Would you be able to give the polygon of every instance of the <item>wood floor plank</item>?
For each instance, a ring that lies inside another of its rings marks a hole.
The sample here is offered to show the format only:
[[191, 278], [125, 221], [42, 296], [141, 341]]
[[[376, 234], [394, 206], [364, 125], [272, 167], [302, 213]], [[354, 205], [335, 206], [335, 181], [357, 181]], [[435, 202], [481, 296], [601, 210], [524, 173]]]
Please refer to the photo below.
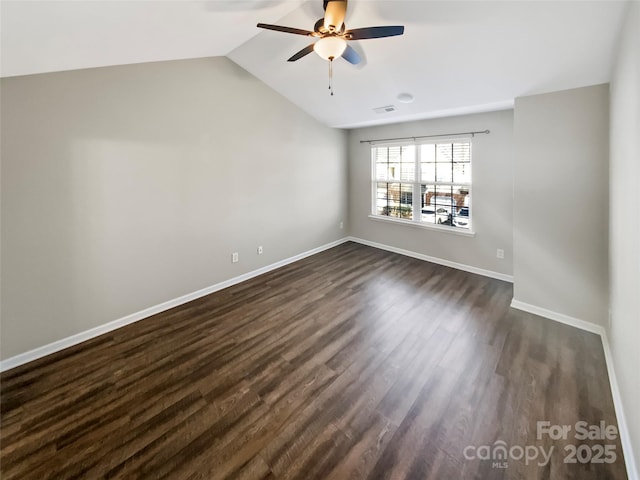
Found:
[[[349, 242], [22, 366], [0, 374], [0, 477], [6, 479], [136, 478], [281, 480], [286, 479], [566, 479], [626, 479], [620, 441], [537, 438], [538, 421], [617, 425], [601, 341], [596, 335], [509, 308], [513, 287], [507, 283]], [[499, 466], [492, 458], [469, 457], [467, 447], [496, 446], [496, 442], [518, 447], [555, 448], [549, 462], [543, 465], [514, 458]], [[609, 443], [618, 457], [611, 463], [565, 463], [565, 447]]]

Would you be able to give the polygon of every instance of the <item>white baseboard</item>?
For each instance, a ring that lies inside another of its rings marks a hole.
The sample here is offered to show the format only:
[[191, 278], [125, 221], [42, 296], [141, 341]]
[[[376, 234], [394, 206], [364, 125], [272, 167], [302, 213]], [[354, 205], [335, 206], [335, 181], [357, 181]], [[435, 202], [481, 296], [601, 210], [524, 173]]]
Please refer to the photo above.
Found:
[[517, 300], [512, 299], [511, 307], [593, 333], [598, 334], [601, 338], [613, 401], [617, 420], [620, 439], [625, 458], [627, 474], [629, 480], [640, 480], [633, 452], [629, 431], [627, 424], [621, 397], [615, 373], [611, 351], [606, 330], [603, 326], [562, 314]]
[[356, 237], [348, 237], [347, 240], [399, 254], [445, 266], [468, 272], [508, 282], [513, 284], [513, 276], [500, 273], [443, 259], [391, 246], [374, 242]]
[[247, 280], [334, 247], [346, 242], [348, 238], [338, 240], [277, 262], [205, 288], [196, 291], [134, 313], [107, 323], [48, 344], [0, 361], [0, 373], [67, 348], [164, 311]]
[[606, 330], [603, 330], [603, 334], [601, 335], [610, 385], [618, 424], [620, 439], [625, 458], [628, 480], [640, 480], [640, 478], [635, 459], [628, 427], [627, 424], [621, 397], [613, 364], [613, 360]]
[[593, 333], [603, 336], [606, 333], [603, 326], [589, 322], [583, 320], [559, 313], [540, 307], [519, 301], [514, 298], [511, 302], [511, 307], [520, 310], [540, 316], [549, 319]]

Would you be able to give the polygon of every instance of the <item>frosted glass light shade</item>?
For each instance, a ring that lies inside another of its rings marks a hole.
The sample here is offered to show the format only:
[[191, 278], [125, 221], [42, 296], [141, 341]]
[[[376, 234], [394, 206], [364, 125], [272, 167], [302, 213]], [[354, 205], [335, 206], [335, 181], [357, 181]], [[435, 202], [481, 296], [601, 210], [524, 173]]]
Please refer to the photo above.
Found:
[[314, 45], [314, 50], [322, 59], [328, 60], [338, 58], [343, 54], [347, 46], [347, 42], [343, 38], [332, 36], [325, 37], [317, 41]]

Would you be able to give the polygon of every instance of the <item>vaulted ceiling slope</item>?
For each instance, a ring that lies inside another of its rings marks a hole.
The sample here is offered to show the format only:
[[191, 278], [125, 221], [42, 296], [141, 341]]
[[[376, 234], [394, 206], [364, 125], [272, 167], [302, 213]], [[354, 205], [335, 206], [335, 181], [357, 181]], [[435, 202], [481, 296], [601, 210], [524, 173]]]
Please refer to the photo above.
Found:
[[[328, 63], [313, 53], [294, 63], [285, 60], [311, 42], [307, 37], [257, 29], [258, 21], [308, 29], [323, 15], [322, 0], [136, 1], [98, 0], [72, 1], [1, 1], [2, 77], [123, 64], [225, 55], [323, 123], [345, 128], [507, 108], [520, 96], [608, 82], [618, 34], [629, 1], [604, 0], [600, 1], [505, 1], [349, 0], [346, 21], [347, 28], [381, 25], [405, 25], [404, 36], [350, 42], [364, 60], [356, 67], [339, 58], [334, 64], [334, 97], [328, 94]], [[397, 95], [408, 92], [416, 98], [412, 104], [399, 103]], [[395, 112], [375, 113], [374, 108], [395, 105]]]

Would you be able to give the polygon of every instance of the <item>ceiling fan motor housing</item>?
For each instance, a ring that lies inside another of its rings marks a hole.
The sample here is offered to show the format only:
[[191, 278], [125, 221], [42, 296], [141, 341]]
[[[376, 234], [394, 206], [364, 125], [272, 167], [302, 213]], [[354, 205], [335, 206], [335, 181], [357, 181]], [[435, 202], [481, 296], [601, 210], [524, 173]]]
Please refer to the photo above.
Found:
[[347, 1], [345, 0], [329, 0], [324, 2], [325, 15], [324, 16], [324, 27], [327, 32], [332, 33], [342, 32], [344, 29], [344, 20], [346, 15]]

